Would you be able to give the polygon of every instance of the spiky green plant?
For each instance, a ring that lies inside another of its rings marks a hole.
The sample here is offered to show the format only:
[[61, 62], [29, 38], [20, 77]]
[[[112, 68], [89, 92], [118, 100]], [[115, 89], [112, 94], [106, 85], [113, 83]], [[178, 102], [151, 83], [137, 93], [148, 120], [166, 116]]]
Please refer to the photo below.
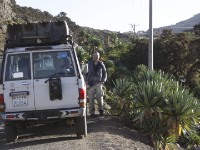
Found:
[[[166, 134], [160, 135], [158, 136], [162, 137], [162, 141], [157, 141], [158, 143], [162, 143], [162, 146], [167, 145], [163, 141], [168, 138], [170, 134], [175, 137], [176, 141], [183, 131], [190, 132], [193, 130], [193, 126], [198, 123], [199, 119], [198, 118], [200, 114], [199, 103], [187, 89], [181, 85], [171, 77], [167, 75], [160, 71], [149, 71], [142, 67], [141, 66], [138, 70], [142, 72], [136, 72], [134, 78], [135, 85], [134, 94], [135, 108], [137, 116], [133, 119], [143, 127], [144, 123], [143, 122], [153, 117], [159, 118], [162, 123], [167, 125]], [[157, 134], [161, 134], [158, 127], [157, 129]], [[152, 132], [152, 129], [149, 129], [149, 132]], [[170, 146], [170, 143], [167, 144]], [[153, 122], [153, 120], [150, 121]], [[155, 131], [156, 134], [156, 130]]]
[[135, 109], [137, 113], [137, 117], [135, 119], [136, 122], [138, 120], [141, 124], [143, 121], [143, 120], [154, 115], [159, 116], [162, 120], [161, 111], [161, 107], [163, 103], [164, 99], [163, 95], [161, 91], [162, 86], [159, 82], [155, 82], [151, 81], [153, 82], [143, 82], [139, 84], [138, 85], [136, 89], [135, 87], [135, 96], [134, 98], [136, 105]]
[[82, 62], [86, 62], [87, 59], [88, 61], [89, 56], [82, 47], [77, 47], [76, 50], [78, 58], [80, 63]]
[[165, 99], [164, 107], [162, 108], [163, 112], [164, 117], [165, 116], [167, 123], [171, 130], [170, 129], [169, 134], [175, 134], [177, 138], [180, 136], [183, 130], [187, 132], [191, 132], [193, 125], [198, 124], [199, 120], [200, 111], [199, 108], [200, 108], [197, 99], [196, 99], [190, 94], [188, 90], [179, 87], [178, 86], [176, 91], [169, 91], [169, 92]]
[[122, 115], [128, 111], [126, 107], [127, 106], [126, 103], [128, 103], [129, 99], [131, 98], [131, 94], [133, 89], [133, 84], [131, 79], [125, 78], [120, 78], [122, 79], [118, 79], [114, 82], [112, 83], [114, 84], [113, 93], [116, 97], [117, 106], [119, 110], [119, 114], [123, 114]]
[[177, 145], [174, 143], [177, 141], [175, 136], [174, 135], [170, 135], [166, 137], [162, 137], [161, 141], [161, 145], [159, 146], [161, 146], [163, 150], [173, 150], [178, 149]]
[[146, 118], [143, 122], [142, 126], [140, 126], [140, 132], [144, 133], [144, 135], [149, 136], [151, 137], [151, 141], [153, 145], [156, 149], [158, 149], [163, 146], [161, 146], [161, 142], [163, 138], [163, 134], [165, 134], [167, 126], [156, 116], [153, 116]]
[[187, 149], [195, 149], [195, 147], [200, 146], [200, 136], [194, 132], [189, 133], [186, 137], [188, 139], [187, 143], [186, 141]]

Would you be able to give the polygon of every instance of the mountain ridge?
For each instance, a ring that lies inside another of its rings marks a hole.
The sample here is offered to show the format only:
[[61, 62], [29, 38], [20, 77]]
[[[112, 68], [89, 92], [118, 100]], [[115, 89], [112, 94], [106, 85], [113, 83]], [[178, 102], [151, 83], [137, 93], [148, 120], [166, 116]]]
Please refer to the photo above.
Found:
[[164, 29], [171, 29], [173, 33], [178, 33], [189, 30], [193, 29], [194, 25], [199, 24], [200, 22], [200, 13], [199, 13], [195, 15], [194, 16], [182, 21], [180, 21], [173, 25], [169, 25], [157, 28], [154, 28], [154, 32], [158, 33], [159, 32], [160, 32]]

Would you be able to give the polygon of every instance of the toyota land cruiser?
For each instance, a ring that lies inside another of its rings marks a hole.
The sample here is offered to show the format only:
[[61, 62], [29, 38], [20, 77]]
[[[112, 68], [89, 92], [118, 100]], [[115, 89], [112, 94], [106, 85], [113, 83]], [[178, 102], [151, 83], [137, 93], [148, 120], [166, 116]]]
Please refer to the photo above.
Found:
[[36, 124], [47, 123], [51, 123], [55, 121], [70, 122], [75, 125], [77, 138], [84, 138], [87, 134], [86, 111], [86, 88], [83, 76], [79, 64], [75, 49], [75, 45], [70, 35], [69, 37], [69, 30], [66, 21], [58, 21], [56, 22], [45, 22], [22, 24], [16, 24], [8, 25], [7, 30], [7, 38], [4, 51], [2, 65], [0, 91], [0, 112], [5, 124], [5, 134], [7, 142], [15, 141], [18, 136], [18, 132], [22, 127]]

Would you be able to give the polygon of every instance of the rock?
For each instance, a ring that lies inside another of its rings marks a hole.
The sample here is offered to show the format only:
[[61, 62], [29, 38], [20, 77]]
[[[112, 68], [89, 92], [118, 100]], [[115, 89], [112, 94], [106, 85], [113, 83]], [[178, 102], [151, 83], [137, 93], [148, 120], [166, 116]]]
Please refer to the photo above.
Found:
[[12, 11], [12, 2], [15, 3], [14, 2], [16, 1], [12, 0], [13, 1], [11, 2], [11, 0], [0, 0], [0, 38], [1, 36], [0, 41], [0, 50], [3, 50], [6, 30], [5, 25], [5, 23], [6, 25], [8, 21], [12, 19], [12, 16], [15, 14]]

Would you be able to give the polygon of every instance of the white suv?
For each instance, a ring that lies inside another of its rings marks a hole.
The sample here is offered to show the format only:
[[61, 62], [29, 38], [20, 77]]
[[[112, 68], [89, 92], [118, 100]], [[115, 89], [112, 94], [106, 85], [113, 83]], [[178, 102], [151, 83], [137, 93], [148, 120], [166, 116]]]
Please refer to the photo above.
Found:
[[74, 43], [68, 33], [68, 28], [65, 21], [61, 21], [57, 22], [49, 22], [9, 25], [7, 31], [8, 35], [7, 44], [5, 47], [2, 65], [0, 91], [0, 105], [1, 117], [4, 119], [6, 138], [8, 142], [17, 140], [18, 132], [22, 127], [42, 123], [51, 123], [55, 121], [61, 121], [76, 125], [76, 134], [78, 138], [82, 138], [87, 135], [86, 110], [86, 88], [83, 76], [79, 64], [75, 49]]

